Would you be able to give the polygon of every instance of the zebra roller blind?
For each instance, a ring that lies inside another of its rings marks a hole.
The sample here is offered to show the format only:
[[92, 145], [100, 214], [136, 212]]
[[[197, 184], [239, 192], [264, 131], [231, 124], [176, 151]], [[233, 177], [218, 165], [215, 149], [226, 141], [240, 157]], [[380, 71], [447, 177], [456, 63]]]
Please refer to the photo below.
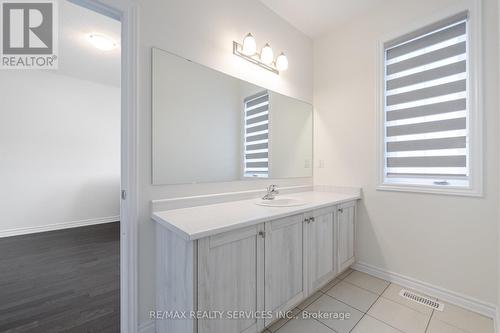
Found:
[[263, 92], [244, 99], [244, 177], [254, 177], [267, 178], [269, 174], [269, 95], [267, 91]]
[[385, 64], [384, 87], [385, 143], [385, 182], [418, 184], [468, 186], [469, 173], [468, 96], [468, 13], [462, 13], [455, 16], [384, 44]]

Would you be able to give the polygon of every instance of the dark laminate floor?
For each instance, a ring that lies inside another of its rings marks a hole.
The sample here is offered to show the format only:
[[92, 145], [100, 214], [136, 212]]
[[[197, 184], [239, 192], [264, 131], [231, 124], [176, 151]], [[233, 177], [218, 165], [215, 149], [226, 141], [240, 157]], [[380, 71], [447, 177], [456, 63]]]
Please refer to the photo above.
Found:
[[0, 332], [34, 332], [38, 333], [53, 332], [119, 332], [120, 313], [119, 222], [86, 227], [4, 238], [0, 238]]

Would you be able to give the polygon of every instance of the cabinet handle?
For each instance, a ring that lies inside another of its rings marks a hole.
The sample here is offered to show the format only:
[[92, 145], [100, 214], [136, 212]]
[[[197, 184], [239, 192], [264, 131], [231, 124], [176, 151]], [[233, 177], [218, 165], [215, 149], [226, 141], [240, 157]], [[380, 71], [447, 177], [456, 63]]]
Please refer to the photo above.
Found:
[[310, 220], [311, 218], [311, 222], [315, 222], [315, 217], [311, 217]]
[[311, 218], [307, 218], [303, 221], [306, 222], [308, 224], [312, 223], [311, 222]]
[[258, 234], [260, 236], [263, 238], [265, 238], [265, 231], [259, 231]]
[[343, 208], [339, 208], [338, 211], [341, 213], [343, 213]]

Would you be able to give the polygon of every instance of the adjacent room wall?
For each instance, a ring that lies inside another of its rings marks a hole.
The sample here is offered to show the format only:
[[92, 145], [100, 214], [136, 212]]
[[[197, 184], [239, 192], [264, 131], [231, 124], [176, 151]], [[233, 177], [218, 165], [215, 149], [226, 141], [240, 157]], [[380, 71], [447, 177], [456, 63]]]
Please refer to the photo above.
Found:
[[153, 181], [155, 185], [170, 184], [183, 184], [207, 182], [239, 180], [241, 171], [241, 129], [243, 102], [239, 92], [247, 83], [233, 78], [204, 66], [198, 65], [164, 51], [155, 49], [153, 64], [155, 87], [153, 93]]
[[120, 88], [39, 70], [4, 70], [0, 76], [0, 88], [2, 95], [0, 102], [0, 183], [2, 187], [0, 194], [0, 210], [2, 214], [0, 225], [0, 237], [48, 230], [78, 225], [117, 221], [119, 216], [120, 174]]
[[[154, 309], [155, 303], [155, 257], [154, 224], [150, 217], [150, 200], [249, 189], [264, 189], [271, 181], [240, 181], [234, 182], [163, 186], [151, 186], [151, 48], [156, 47], [172, 52], [194, 61], [269, 89], [303, 100], [312, 102], [312, 41], [258, 1], [252, 0], [217, 0], [207, 1], [185, 0], [149, 0], [138, 1], [139, 43], [138, 85], [139, 89], [138, 126], [138, 153], [139, 217], [138, 272], [139, 322], [143, 328], [149, 322], [148, 312]], [[254, 35], [260, 48], [268, 41], [276, 51], [282, 50], [286, 52], [290, 65], [288, 70], [278, 75], [258, 67], [232, 54], [232, 40], [241, 41], [245, 34], [251, 31]], [[289, 185], [312, 184], [312, 178], [300, 178], [289, 180], [272, 180], [281, 186]], [[120, 8], [124, 5], [122, 0], [104, 0], [108, 4]]]
[[377, 48], [378, 40], [387, 34], [414, 23], [460, 1], [452, 0], [413, 0], [387, 2], [315, 41], [314, 52], [315, 57], [314, 102], [316, 111], [315, 126], [315, 161], [324, 160], [324, 168], [315, 169], [314, 183], [354, 186], [362, 186], [364, 195], [359, 208], [359, 227], [357, 245], [357, 255], [360, 262], [422, 281], [473, 298], [490, 305], [496, 303], [497, 274], [498, 168], [498, 22], [498, 12], [495, 0], [483, 0], [483, 40], [484, 148], [484, 198], [375, 191], [376, 183]]
[[288, 98], [287, 96], [270, 92], [270, 108], [271, 112], [270, 117], [270, 176], [282, 178], [289, 177], [307, 177], [313, 175], [312, 164], [313, 134], [313, 110], [312, 106], [306, 103]]

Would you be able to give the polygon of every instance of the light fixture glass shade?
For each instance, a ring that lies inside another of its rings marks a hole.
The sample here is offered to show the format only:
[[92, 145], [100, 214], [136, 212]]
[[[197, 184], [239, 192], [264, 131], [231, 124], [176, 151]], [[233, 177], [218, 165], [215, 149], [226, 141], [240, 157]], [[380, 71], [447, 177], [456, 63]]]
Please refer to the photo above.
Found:
[[270, 64], [273, 62], [274, 58], [273, 51], [269, 44], [268, 43], [261, 49], [260, 60], [265, 64]]
[[256, 43], [255, 39], [250, 32], [245, 37], [243, 41], [242, 48], [242, 53], [248, 56], [251, 56], [255, 54], [256, 52]]
[[277, 57], [276, 62], [276, 68], [280, 71], [284, 71], [288, 69], [288, 62], [287, 58], [283, 52]]
[[110, 38], [110, 37], [100, 34], [90, 34], [89, 37], [91, 44], [99, 50], [108, 51], [115, 49], [117, 47], [117, 43]]

